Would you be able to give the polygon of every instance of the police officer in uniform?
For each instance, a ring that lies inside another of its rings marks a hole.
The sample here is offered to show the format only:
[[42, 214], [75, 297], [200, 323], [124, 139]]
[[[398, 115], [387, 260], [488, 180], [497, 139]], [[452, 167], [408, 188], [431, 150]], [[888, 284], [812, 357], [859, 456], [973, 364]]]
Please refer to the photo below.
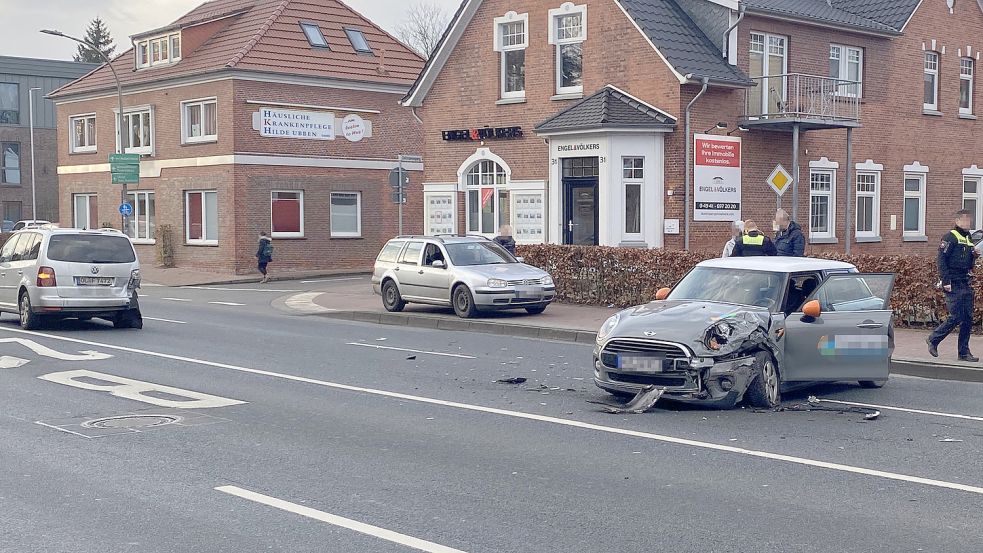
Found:
[[744, 222], [744, 235], [736, 241], [731, 257], [766, 256], [777, 256], [777, 249], [771, 239], [759, 231], [757, 226], [754, 221], [749, 220]]
[[971, 274], [976, 258], [979, 254], [970, 238], [971, 212], [967, 210], [961, 210], [956, 213], [955, 228], [942, 237], [939, 247], [937, 262], [940, 274], [942, 288], [945, 294], [949, 317], [930, 336], [927, 341], [929, 352], [933, 357], [938, 357], [937, 346], [959, 325], [958, 348], [959, 361], [979, 362], [970, 350], [970, 337], [973, 323], [974, 295], [971, 285]]

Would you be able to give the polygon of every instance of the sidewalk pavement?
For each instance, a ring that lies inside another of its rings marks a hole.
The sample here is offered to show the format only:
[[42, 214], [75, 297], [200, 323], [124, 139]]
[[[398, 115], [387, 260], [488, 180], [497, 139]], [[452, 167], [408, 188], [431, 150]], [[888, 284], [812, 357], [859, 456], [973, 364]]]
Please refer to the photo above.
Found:
[[[146, 265], [141, 267], [142, 278], [145, 285], [174, 287], [189, 286], [197, 286], [259, 282], [262, 277], [259, 273], [244, 275], [239, 275], [231, 273], [215, 273], [184, 268], [166, 268]], [[272, 281], [292, 279], [317, 278], [321, 277], [356, 274], [364, 273], [348, 269], [336, 271], [321, 270], [317, 271], [280, 272], [273, 270], [270, 274]]]
[[[460, 330], [593, 344], [596, 332], [607, 318], [619, 310], [613, 308], [557, 303], [552, 304], [544, 314], [528, 315], [524, 310], [486, 313], [477, 318], [465, 320], [457, 317], [452, 309], [411, 304], [401, 313], [389, 313], [383, 308], [381, 300], [364, 281], [337, 285], [317, 295], [304, 294], [302, 300], [313, 304], [314, 310], [294, 305], [293, 308], [327, 317], [366, 322], [448, 330]], [[930, 329], [896, 329], [896, 345], [892, 369], [892, 373], [931, 378], [983, 382], [983, 364], [957, 361], [955, 333], [939, 346], [940, 358], [932, 358], [928, 353], [925, 341]], [[983, 354], [983, 336], [975, 335], [971, 341], [971, 348], [978, 354]]]

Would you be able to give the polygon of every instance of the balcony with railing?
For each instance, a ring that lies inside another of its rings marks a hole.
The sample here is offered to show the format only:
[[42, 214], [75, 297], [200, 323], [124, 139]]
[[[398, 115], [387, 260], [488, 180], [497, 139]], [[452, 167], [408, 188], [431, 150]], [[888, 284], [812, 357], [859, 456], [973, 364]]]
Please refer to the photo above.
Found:
[[758, 85], [745, 90], [745, 109], [741, 124], [745, 126], [771, 128], [777, 130], [791, 129], [796, 125], [802, 130], [859, 127], [862, 92], [860, 82], [798, 73], [789, 73], [752, 78]]

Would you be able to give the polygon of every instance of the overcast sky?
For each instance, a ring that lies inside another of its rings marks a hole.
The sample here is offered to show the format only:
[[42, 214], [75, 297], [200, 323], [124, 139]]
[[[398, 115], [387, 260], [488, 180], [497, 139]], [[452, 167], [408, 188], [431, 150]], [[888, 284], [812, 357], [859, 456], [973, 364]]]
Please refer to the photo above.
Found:
[[[76, 44], [67, 40], [40, 34], [41, 28], [51, 28], [77, 36], [82, 36], [89, 20], [98, 15], [106, 22], [117, 45], [117, 54], [129, 48], [129, 35], [167, 25], [205, 0], [0, 0], [0, 55], [58, 59], [71, 59], [76, 50]], [[403, 13], [413, 2], [409, 0], [343, 0], [355, 9], [389, 31], [393, 31]], [[451, 14], [459, 4], [459, 0], [435, 0]]]

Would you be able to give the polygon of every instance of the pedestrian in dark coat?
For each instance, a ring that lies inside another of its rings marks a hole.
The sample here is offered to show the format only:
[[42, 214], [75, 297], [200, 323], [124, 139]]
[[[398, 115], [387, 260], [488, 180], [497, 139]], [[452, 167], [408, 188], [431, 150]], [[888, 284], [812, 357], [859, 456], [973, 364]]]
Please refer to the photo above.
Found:
[[259, 238], [257, 251], [255, 255], [258, 261], [258, 270], [263, 276], [261, 283], [269, 282], [267, 265], [273, 260], [273, 251], [272, 238], [265, 232], [261, 232]]
[[510, 225], [503, 225], [499, 231], [499, 235], [494, 238], [493, 241], [499, 244], [511, 254], [514, 256], [516, 255], [516, 243], [512, 236], [512, 230]]
[[957, 326], [959, 327], [958, 344], [958, 357], [960, 361], [979, 362], [978, 358], [974, 356], [970, 350], [970, 338], [973, 324], [974, 302], [974, 293], [971, 284], [971, 273], [979, 253], [971, 239], [972, 211], [961, 210], [956, 213], [956, 227], [942, 237], [937, 256], [937, 263], [949, 313], [948, 318], [927, 339], [930, 354], [934, 357], [938, 357], [937, 347]]
[[775, 221], [778, 227], [778, 231], [774, 243], [779, 256], [804, 257], [805, 241], [805, 237], [800, 226], [794, 222], [786, 211], [779, 209], [776, 214]]
[[766, 256], [775, 256], [777, 252], [774, 243], [765, 235], [759, 231], [757, 226], [754, 221], [749, 220], [744, 222], [744, 234], [741, 239], [736, 242], [733, 252], [730, 256], [737, 257]]

